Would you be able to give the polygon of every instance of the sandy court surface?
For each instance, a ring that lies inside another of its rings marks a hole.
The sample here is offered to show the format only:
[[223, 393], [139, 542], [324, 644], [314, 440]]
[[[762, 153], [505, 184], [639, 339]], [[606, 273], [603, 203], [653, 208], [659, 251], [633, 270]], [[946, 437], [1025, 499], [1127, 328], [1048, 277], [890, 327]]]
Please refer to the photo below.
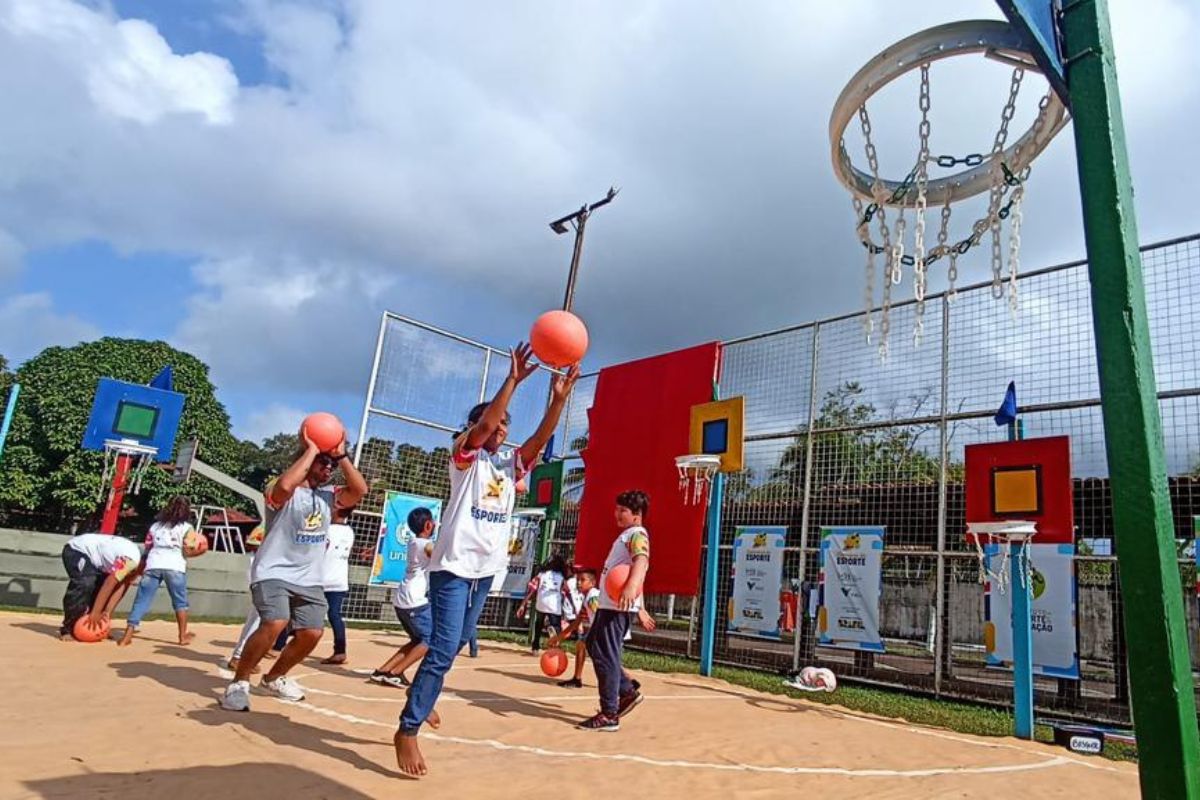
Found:
[[[309, 695], [296, 705], [255, 693], [251, 713], [225, 713], [215, 703], [229, 676], [221, 665], [239, 630], [234, 626], [198, 624], [191, 648], [173, 643], [174, 623], [150, 622], [131, 648], [58, 642], [54, 616], [0, 613], [0, 662], [7, 688], [0, 712], [0, 798], [278, 798], [360, 798], [426, 796], [482, 798], [538, 796], [552, 786], [587, 786], [586, 796], [769, 798], [811, 789], [827, 797], [998, 797], [1016, 790], [1029, 797], [1137, 797], [1136, 767], [1071, 755], [1061, 748], [919, 728], [777, 696], [761, 694], [692, 675], [637, 674], [648, 700], [626, 718], [618, 734], [577, 731], [571, 726], [597, 707], [593, 674], [587, 669], [584, 690], [563, 690], [541, 675], [535, 657], [517, 648], [483, 644], [480, 659], [459, 658], [439, 707], [445, 723], [441, 731], [424, 735], [422, 745], [432, 773], [417, 783], [397, 773], [390, 739], [404, 700], [402, 690], [370, 684], [359, 671], [375, 666], [405, 639], [385, 632], [351, 631], [348, 667], [328, 668], [311, 660], [293, 672]], [[330, 649], [328, 634], [316, 652], [324, 657]]]

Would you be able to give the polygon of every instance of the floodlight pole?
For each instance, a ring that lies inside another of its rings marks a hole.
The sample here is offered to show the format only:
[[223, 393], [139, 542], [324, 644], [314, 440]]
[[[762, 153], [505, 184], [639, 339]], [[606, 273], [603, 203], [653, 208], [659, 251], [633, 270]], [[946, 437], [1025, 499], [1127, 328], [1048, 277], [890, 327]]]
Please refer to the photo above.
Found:
[[1107, 0], [1066, 0], [1062, 12], [1064, 52], [1077, 155], [1107, 456], [1113, 500], [1113, 517], [1126, 631], [1134, 640], [1127, 649], [1142, 796], [1200, 800], [1200, 739], [1168, 485], [1132, 191]]
[[562, 308], [566, 311], [572, 310], [587, 221], [593, 212], [611, 202], [618, 195], [619, 189], [610, 187], [605, 197], [595, 203], [583, 205], [579, 210], [551, 222], [549, 226], [555, 233], [561, 235], [567, 232], [567, 222], [575, 229], [574, 247], [568, 275], [568, 279]]

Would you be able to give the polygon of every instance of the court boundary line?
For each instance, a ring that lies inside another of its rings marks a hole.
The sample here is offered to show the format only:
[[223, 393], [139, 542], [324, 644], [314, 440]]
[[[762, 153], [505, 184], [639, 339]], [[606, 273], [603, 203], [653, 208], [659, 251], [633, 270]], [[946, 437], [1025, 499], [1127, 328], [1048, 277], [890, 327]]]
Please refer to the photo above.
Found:
[[[826, 775], [857, 778], [913, 778], [958, 775], [1010, 774], [1073, 765], [1075, 761], [1063, 757], [1025, 751], [1027, 755], [1036, 755], [1044, 759], [1038, 762], [980, 767], [939, 767], [905, 770], [875, 768], [871, 769], [859, 769], [838, 767], [797, 767], [691, 761], [679, 759], [662, 759], [623, 753], [595, 753], [588, 751], [552, 750], [537, 746], [505, 743], [494, 739], [475, 739], [423, 731], [419, 736], [430, 741], [479, 747], [551, 758], [626, 762], [656, 767], [790, 775]], [[318, 706], [306, 701], [292, 702], [272, 697], [278, 703], [306, 710], [316, 714], [351, 724], [395, 730], [395, 723], [387, 723]]]

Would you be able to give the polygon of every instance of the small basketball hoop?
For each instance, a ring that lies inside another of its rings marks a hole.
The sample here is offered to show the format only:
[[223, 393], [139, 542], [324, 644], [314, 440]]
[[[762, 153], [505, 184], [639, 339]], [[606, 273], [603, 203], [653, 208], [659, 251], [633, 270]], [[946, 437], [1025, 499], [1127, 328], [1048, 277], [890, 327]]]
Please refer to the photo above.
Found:
[[[1018, 572], [1023, 588], [1028, 585], [1031, 568], [1028, 546], [1036, 534], [1036, 524], [1028, 521], [1008, 521], [1006, 522], [968, 523], [968, 539], [975, 545], [979, 566], [979, 583], [984, 584], [990, 582], [991, 586], [1001, 594], [1006, 594], [1010, 581], [1010, 563], [1013, 544], [1025, 544], [1019, 548], [1020, 568]], [[992, 545], [998, 545], [1000, 565], [996, 570], [989, 568], [987, 550]]]
[[104, 467], [97, 500], [102, 498], [106, 488], [116, 488], [110, 486], [119, 456], [130, 456], [134, 460], [127, 477], [128, 492], [135, 495], [140, 492], [141, 484], [144, 475], [152, 463], [158, 452], [157, 447], [141, 444], [132, 440], [124, 440], [106, 439], [103, 444], [104, 460]]
[[685, 503], [691, 505], [699, 504], [712, 484], [713, 480], [721, 466], [721, 456], [701, 454], [677, 456], [675, 460], [679, 476], [679, 487]]

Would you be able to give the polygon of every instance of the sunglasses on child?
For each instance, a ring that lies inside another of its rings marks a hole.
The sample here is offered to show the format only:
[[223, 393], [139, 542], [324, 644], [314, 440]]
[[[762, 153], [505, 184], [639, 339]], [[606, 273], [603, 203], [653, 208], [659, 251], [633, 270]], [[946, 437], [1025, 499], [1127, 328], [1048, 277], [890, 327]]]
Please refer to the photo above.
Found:
[[345, 456], [340, 456], [336, 457], [324, 454], [320, 454], [315, 459], [315, 464], [322, 467], [333, 467]]

